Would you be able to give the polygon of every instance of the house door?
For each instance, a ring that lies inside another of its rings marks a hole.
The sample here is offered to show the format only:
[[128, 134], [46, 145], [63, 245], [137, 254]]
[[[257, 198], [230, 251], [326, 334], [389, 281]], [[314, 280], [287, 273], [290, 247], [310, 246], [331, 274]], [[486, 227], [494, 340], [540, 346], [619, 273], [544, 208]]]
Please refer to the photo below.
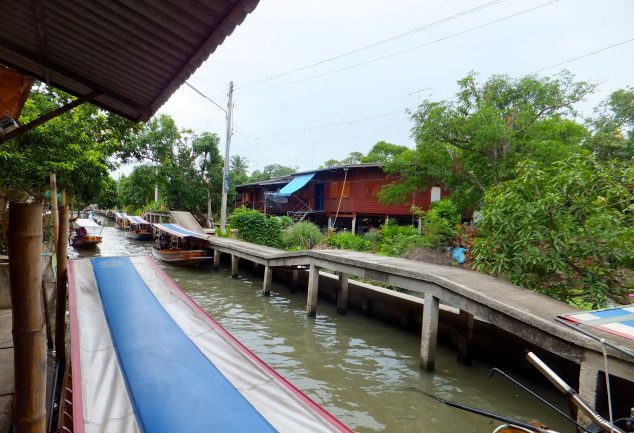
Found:
[[315, 184], [315, 210], [318, 211], [322, 211], [324, 206], [324, 184], [322, 183], [319, 183]]

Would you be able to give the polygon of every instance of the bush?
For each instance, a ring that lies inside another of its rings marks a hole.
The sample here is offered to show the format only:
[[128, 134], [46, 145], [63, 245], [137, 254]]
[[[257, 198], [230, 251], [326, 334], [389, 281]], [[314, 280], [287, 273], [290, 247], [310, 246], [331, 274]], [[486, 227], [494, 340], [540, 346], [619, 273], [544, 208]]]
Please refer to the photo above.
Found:
[[294, 219], [287, 215], [283, 215], [285, 216], [279, 216], [278, 218], [283, 229], [288, 229], [286, 228], [290, 227], [295, 224], [295, 223]]
[[418, 234], [417, 228], [413, 226], [399, 226], [394, 220], [388, 220], [388, 222], [381, 226], [381, 233], [382, 241], [378, 246], [377, 251], [379, 254], [391, 256], [401, 256], [413, 249], [417, 247], [428, 247], [429, 245], [424, 237]]
[[310, 249], [314, 246], [322, 242], [324, 238], [318, 226], [312, 223], [304, 221], [292, 225], [287, 231], [283, 233], [283, 241], [286, 247], [290, 249], [298, 248], [301, 249]]
[[282, 229], [280, 221], [274, 217], [268, 217], [262, 213], [256, 210], [251, 210], [243, 206], [235, 210], [229, 218], [231, 226], [237, 229], [239, 235], [243, 240], [257, 244], [278, 248], [281, 248], [283, 244], [282, 239]]
[[634, 208], [634, 165], [620, 165], [614, 162], [602, 163], [590, 156], [575, 156], [544, 169], [531, 162], [520, 164], [517, 178], [494, 187], [486, 193], [473, 254], [476, 269], [502, 277], [512, 282], [584, 308], [605, 306], [608, 296], [618, 299], [626, 299], [626, 269], [631, 269], [634, 262], [634, 221], [632, 212]]
[[443, 199], [432, 204], [430, 208], [424, 215], [422, 219], [422, 223], [423, 235], [428, 246], [439, 249], [450, 245], [453, 238], [457, 236], [459, 232], [458, 224], [460, 223], [461, 217], [454, 203], [449, 199]]
[[368, 241], [370, 244], [370, 249], [372, 250], [376, 250], [379, 243], [381, 242], [382, 238], [381, 231], [375, 228], [371, 229], [362, 236], [364, 240]]
[[370, 242], [355, 234], [350, 232], [343, 232], [332, 235], [328, 240], [328, 245], [335, 248], [342, 249], [354, 250], [359, 251], [366, 251], [370, 249]]

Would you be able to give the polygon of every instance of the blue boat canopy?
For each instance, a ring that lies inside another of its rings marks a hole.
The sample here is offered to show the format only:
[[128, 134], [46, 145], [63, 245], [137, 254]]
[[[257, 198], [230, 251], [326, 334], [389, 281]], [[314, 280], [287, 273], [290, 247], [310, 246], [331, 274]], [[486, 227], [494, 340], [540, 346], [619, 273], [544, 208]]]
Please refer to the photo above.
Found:
[[286, 185], [279, 191], [278, 195], [287, 197], [289, 196], [303, 187], [314, 177], [315, 173], [311, 173], [303, 175], [296, 176]]

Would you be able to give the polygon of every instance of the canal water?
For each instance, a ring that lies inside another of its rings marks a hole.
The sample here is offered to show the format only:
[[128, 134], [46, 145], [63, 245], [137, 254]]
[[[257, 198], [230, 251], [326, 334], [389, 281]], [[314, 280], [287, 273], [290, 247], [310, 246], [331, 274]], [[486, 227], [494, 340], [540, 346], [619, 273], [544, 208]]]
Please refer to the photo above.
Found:
[[[316, 318], [308, 318], [305, 313], [306, 293], [291, 294], [286, 286], [273, 282], [270, 298], [261, 295], [261, 280], [251, 274], [251, 266], [241, 266], [239, 278], [231, 278], [228, 268], [215, 272], [208, 268], [183, 268], [161, 264], [168, 274], [178, 282], [195, 301], [256, 354], [295, 385], [357, 432], [421, 433], [444, 432], [490, 432], [501, 423], [449, 407], [429, 397], [426, 393], [524, 421], [538, 420], [561, 432], [573, 431], [572, 426], [552, 411], [497, 375], [489, 380], [490, 365], [476, 359], [471, 367], [456, 363], [456, 353], [440, 345], [437, 355], [437, 370], [432, 373], [421, 371], [418, 366], [419, 337], [351, 311], [345, 316], [337, 315], [335, 306], [320, 300]], [[149, 253], [151, 243], [129, 240], [112, 227], [104, 227], [101, 246], [93, 252], [78, 252], [78, 257], [97, 256], [137, 255]], [[548, 386], [532, 383], [531, 387], [564, 410], [564, 399]]]

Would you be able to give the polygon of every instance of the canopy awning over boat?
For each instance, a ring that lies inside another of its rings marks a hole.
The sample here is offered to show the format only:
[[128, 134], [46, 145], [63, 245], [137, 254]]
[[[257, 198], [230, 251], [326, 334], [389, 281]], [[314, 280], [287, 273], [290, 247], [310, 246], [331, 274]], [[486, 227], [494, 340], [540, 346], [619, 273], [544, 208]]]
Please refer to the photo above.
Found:
[[314, 177], [315, 173], [303, 174], [305, 175], [296, 176], [286, 185], [279, 191], [277, 195], [287, 197], [289, 196], [303, 187]]
[[115, 212], [115, 218], [118, 219], [125, 219], [127, 216], [127, 214], [123, 212]]
[[151, 223], [143, 218], [144, 217], [138, 216], [128, 216], [130, 215], [126, 216], [127, 221], [131, 224], [149, 224]]
[[634, 341], [634, 303], [628, 306], [578, 313], [560, 316], [563, 319], [577, 325], [581, 325], [593, 328], [629, 339]]
[[90, 219], [78, 219], [73, 222], [76, 226], [81, 227], [94, 227], [101, 228], [101, 226], [92, 220]]
[[101, 431], [158, 433], [182, 431], [191, 432], [277, 432], [292, 433], [308, 431], [318, 433], [353, 432], [288, 382], [252, 353], [216, 322], [190, 298], [148, 256], [81, 259], [69, 263], [69, 306], [70, 314], [74, 431], [87, 433]]
[[209, 240], [209, 235], [194, 232], [184, 228], [176, 224], [162, 224], [154, 223], [153, 226], [159, 230], [169, 233], [172, 235], [183, 238], [188, 237], [193, 237], [205, 240]]

